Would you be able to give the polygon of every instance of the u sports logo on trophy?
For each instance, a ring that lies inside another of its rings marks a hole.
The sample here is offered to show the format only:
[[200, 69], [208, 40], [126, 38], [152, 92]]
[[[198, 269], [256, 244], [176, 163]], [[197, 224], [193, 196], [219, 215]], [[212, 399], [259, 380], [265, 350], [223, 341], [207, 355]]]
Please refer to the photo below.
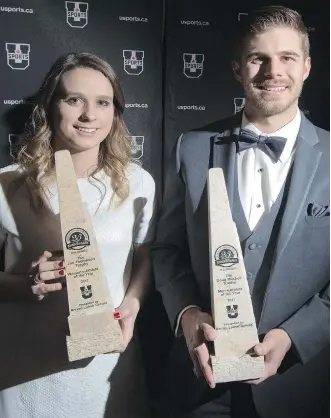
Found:
[[141, 159], [143, 155], [144, 137], [145, 136], [132, 136], [130, 137], [131, 141], [131, 145], [132, 157], [136, 162]]
[[24, 70], [29, 67], [30, 63], [30, 59], [29, 55], [30, 51], [30, 44], [14, 43], [6, 43], [7, 59], [7, 63], [9, 67], [15, 70]]
[[139, 75], [143, 72], [144, 68], [144, 51], [132, 50], [123, 50], [124, 65], [124, 69], [127, 74], [132, 75]]
[[234, 114], [238, 113], [239, 112], [244, 108], [245, 104], [245, 98], [234, 98]]
[[230, 319], [234, 319], [238, 317], [238, 305], [227, 305], [226, 307], [227, 315]]
[[74, 28], [84, 28], [88, 23], [88, 3], [78, 2], [66, 1], [67, 21], [68, 25]]
[[203, 73], [204, 54], [183, 53], [183, 57], [184, 65], [183, 71], [184, 75], [188, 78], [199, 78]]
[[16, 158], [18, 149], [18, 147], [17, 147], [20, 136], [17, 134], [9, 134], [9, 153], [12, 158]]

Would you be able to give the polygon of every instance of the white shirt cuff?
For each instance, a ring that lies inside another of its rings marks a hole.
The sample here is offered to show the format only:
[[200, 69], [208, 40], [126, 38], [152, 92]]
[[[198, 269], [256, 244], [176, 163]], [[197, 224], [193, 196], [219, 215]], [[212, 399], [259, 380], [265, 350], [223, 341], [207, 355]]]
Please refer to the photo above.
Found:
[[178, 315], [177, 321], [175, 329], [175, 335], [176, 337], [180, 337], [182, 334], [181, 322], [181, 318], [184, 313], [185, 312], [189, 309], [195, 307], [193, 308], [198, 308], [200, 311], [201, 309], [199, 306], [195, 305], [189, 305], [185, 307]]

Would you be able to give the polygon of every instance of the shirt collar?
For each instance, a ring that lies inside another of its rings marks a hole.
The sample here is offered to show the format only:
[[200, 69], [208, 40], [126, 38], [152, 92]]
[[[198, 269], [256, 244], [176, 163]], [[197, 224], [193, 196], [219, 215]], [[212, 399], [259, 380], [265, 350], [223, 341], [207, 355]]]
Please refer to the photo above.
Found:
[[248, 120], [244, 112], [243, 111], [241, 129], [247, 129], [252, 131], [258, 135], [273, 136], [278, 136], [283, 137], [287, 139], [284, 149], [279, 159], [281, 163], [288, 158], [292, 152], [299, 130], [301, 122], [301, 114], [298, 108], [294, 119], [284, 126], [278, 130], [274, 132], [266, 134], [262, 132], [254, 125]]

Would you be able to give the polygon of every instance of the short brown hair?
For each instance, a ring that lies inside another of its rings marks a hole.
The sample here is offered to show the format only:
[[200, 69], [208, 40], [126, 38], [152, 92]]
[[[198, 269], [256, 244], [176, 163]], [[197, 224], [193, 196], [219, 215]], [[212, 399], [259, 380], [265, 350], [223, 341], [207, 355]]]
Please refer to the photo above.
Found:
[[299, 13], [289, 8], [282, 6], [265, 6], [253, 11], [248, 14], [246, 18], [241, 20], [239, 30], [236, 37], [235, 52], [235, 59], [236, 61], [240, 59], [240, 55], [244, 46], [246, 41], [252, 36], [263, 32], [272, 27], [287, 27], [292, 28], [299, 32], [302, 36], [303, 43], [303, 47], [305, 58], [309, 57], [310, 49], [308, 31]]

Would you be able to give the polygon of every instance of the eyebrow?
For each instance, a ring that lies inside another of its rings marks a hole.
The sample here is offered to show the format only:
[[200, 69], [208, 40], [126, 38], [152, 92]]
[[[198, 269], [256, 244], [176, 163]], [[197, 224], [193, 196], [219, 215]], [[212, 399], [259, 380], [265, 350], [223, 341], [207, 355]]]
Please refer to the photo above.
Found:
[[[261, 52], [249, 52], [246, 57], [246, 59], [249, 59], [253, 57], [254, 56], [266, 57], [269, 56], [265, 53]], [[281, 55], [292, 56], [299, 58], [301, 57], [299, 54], [293, 51], [282, 51], [277, 54], [277, 55]]]
[[[81, 96], [86, 97], [83, 93], [79, 92], [75, 92], [67, 91], [64, 90], [63, 92], [65, 96], [72, 95], [77, 95]], [[112, 101], [113, 99], [113, 97], [108, 95], [100, 95], [96, 97], [99, 99], [107, 99]]]

